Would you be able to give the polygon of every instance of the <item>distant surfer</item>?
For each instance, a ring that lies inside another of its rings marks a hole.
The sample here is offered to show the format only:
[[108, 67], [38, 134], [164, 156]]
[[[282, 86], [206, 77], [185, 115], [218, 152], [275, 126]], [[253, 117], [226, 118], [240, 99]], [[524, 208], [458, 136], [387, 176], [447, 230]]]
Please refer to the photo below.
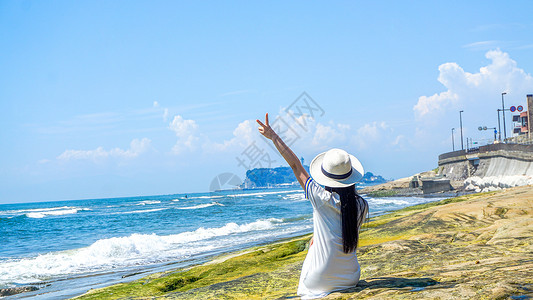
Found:
[[342, 290], [357, 285], [360, 277], [360, 266], [357, 259], [356, 253], [359, 237], [359, 230], [368, 212], [368, 202], [358, 195], [355, 189], [355, 183], [361, 179], [364, 173], [363, 167], [357, 158], [340, 149], [332, 149], [316, 156], [311, 163], [309, 168], [311, 176], [305, 170], [302, 163], [294, 153], [273, 130], [270, 126], [267, 112], [264, 123], [258, 120], [259, 131], [262, 135], [271, 140], [277, 149], [292, 169], [298, 181], [304, 190], [305, 196], [311, 202], [313, 209], [314, 237], [303, 265], [297, 293], [304, 299], [313, 299], [323, 297], [334, 291]]

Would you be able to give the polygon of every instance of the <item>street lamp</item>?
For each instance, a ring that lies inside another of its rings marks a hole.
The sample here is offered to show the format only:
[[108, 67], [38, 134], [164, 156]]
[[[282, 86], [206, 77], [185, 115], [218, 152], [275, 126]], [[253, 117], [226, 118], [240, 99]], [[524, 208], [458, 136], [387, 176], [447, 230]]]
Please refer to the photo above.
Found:
[[498, 138], [500, 142], [501, 140], [501, 132], [500, 117], [500, 113], [501, 109], [497, 109], [498, 117]]
[[506, 132], [505, 115], [505, 110], [504, 99], [504, 95], [506, 95], [506, 92], [502, 92], [504, 93], [501, 93], [502, 97], [502, 107], [503, 123], [504, 140], [505, 141], [506, 139]]
[[454, 146], [454, 132], [455, 128], [453, 128], [451, 129], [452, 137], [452, 151], [455, 151]]
[[463, 136], [462, 119], [462, 114], [464, 111], [462, 110], [459, 112], [460, 116], [460, 125], [461, 141], [461, 149], [464, 150], [463, 140]]

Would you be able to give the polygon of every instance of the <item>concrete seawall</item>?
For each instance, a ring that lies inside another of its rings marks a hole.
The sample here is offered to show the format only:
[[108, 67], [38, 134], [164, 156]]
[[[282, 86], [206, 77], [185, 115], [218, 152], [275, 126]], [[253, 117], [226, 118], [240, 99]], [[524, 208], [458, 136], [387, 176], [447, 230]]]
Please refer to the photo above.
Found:
[[522, 175], [533, 176], [533, 145], [499, 144], [494, 144], [481, 147], [475, 151], [457, 151], [443, 154], [439, 156], [439, 174], [445, 175], [447, 178], [455, 180], [463, 180], [469, 177], [474, 176], [482, 177], [489, 176], [501, 176]]
[[465, 185], [467, 189], [486, 190], [529, 184], [533, 181], [533, 145], [505, 144], [494, 144], [483, 146], [473, 151], [457, 151], [443, 154], [439, 156], [439, 174], [451, 180], [465, 180]]

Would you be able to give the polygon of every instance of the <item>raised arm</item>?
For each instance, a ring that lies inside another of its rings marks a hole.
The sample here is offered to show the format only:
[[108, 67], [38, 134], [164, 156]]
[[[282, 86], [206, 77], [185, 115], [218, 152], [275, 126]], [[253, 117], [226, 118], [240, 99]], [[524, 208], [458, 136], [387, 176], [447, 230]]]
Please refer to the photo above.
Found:
[[264, 136], [272, 141], [277, 149], [289, 165], [293, 171], [297, 179], [301, 186], [305, 189], [305, 184], [309, 176], [309, 175], [298, 158], [294, 153], [283, 141], [274, 131], [269, 125], [268, 112], [265, 117], [265, 124], [258, 120], [256, 120], [260, 126], [258, 131]]

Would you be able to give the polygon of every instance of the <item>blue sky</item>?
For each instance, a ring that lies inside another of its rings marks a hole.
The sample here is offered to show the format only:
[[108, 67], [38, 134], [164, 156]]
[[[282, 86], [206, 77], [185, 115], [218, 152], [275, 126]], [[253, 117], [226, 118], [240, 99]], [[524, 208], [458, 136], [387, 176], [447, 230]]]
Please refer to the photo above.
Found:
[[[236, 159], [244, 160], [253, 148], [260, 153], [264, 165], [285, 165], [259, 136], [254, 120], [269, 112], [272, 119], [279, 117], [293, 135], [295, 152], [309, 161], [317, 154], [332, 147], [344, 148], [361, 160], [366, 170], [391, 178], [403, 177], [437, 167], [437, 155], [451, 150], [451, 127], [459, 128], [459, 110], [464, 110], [464, 135], [480, 142], [487, 142], [493, 133], [477, 131], [478, 125], [497, 126], [496, 108], [501, 107], [501, 92], [507, 92], [506, 101], [509, 105], [525, 105], [526, 94], [533, 93], [533, 20], [530, 15], [533, 5], [530, 1], [363, 1], [330, 2], [287, 1], [210, 1], [0, 1], [0, 140], [0, 203], [26, 202], [208, 191], [211, 182], [218, 174], [229, 172], [243, 178], [247, 168]], [[286, 109], [304, 92], [314, 100], [324, 113], [296, 117], [296, 112]], [[456, 147], [461, 142], [456, 134]]]

